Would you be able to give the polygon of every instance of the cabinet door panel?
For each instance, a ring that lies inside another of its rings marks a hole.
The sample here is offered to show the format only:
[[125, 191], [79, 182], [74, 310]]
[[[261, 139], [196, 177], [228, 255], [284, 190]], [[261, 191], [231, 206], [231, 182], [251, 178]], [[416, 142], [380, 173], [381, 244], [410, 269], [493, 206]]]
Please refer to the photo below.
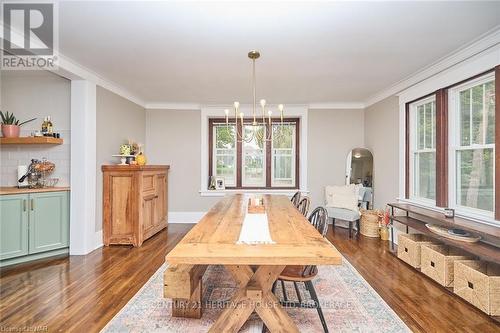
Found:
[[69, 197], [68, 192], [51, 192], [47, 193], [36, 193], [30, 195], [29, 225], [30, 229], [29, 244], [29, 253], [31, 254], [67, 247], [69, 243]]
[[166, 174], [157, 175], [157, 197], [156, 218], [155, 220], [157, 225], [166, 222], [167, 212], [167, 185]]
[[155, 173], [151, 172], [143, 172], [142, 181], [142, 191], [145, 192], [154, 192], [156, 187], [155, 177]]
[[111, 225], [111, 235], [114, 237], [132, 237], [135, 231], [136, 226], [134, 224], [134, 197], [135, 199], [134, 190], [134, 178], [130, 175], [114, 175], [110, 177], [111, 183], [111, 191], [109, 194], [111, 197], [110, 201]]
[[155, 224], [155, 217], [156, 197], [152, 195], [143, 199], [143, 210], [142, 214], [143, 218], [143, 228], [144, 234], [148, 234], [147, 233]]
[[28, 195], [6, 195], [0, 197], [0, 260], [26, 255], [28, 254], [28, 218], [27, 205]]

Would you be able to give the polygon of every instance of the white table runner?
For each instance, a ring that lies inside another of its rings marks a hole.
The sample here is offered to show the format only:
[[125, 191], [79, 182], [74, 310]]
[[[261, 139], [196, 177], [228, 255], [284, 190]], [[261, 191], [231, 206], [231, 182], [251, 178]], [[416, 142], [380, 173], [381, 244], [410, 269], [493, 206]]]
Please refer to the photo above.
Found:
[[271, 238], [267, 216], [267, 214], [246, 214], [242, 226], [237, 244], [273, 244], [275, 243]]

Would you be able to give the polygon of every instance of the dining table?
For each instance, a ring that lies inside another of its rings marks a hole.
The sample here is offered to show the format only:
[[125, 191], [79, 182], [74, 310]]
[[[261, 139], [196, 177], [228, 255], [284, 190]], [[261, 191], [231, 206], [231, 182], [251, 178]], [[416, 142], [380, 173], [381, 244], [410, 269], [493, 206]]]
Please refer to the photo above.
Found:
[[[198, 294], [198, 302], [201, 302], [201, 277], [208, 265], [223, 265], [237, 284], [238, 288], [208, 332], [237, 332], [255, 311], [271, 332], [299, 332], [298, 327], [280, 304], [279, 300], [271, 291], [272, 286], [287, 265], [342, 265], [342, 257], [338, 250], [310, 224], [306, 217], [299, 212], [285, 195], [262, 195], [260, 200], [263, 206], [260, 223], [250, 217], [249, 206], [253, 195], [245, 194], [235, 194], [226, 196], [211, 208], [201, 219], [166, 256], [167, 268], [178, 275], [169, 275], [165, 271], [165, 296], [177, 297], [182, 289], [178, 284], [188, 282], [187, 289], [191, 288], [187, 295]], [[197, 281], [183, 281], [193, 276]], [[255, 228], [263, 228], [255, 233]], [[270, 239], [266, 239], [265, 234], [270, 235]], [[253, 242], [251, 237], [257, 237]], [[188, 271], [192, 273], [183, 274]]]

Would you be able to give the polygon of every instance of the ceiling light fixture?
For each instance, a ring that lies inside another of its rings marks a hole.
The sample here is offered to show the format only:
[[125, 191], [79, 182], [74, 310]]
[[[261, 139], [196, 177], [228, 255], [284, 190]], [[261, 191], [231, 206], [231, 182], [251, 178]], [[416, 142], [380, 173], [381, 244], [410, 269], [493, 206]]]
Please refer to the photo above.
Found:
[[[252, 59], [252, 72], [253, 94], [253, 120], [251, 124], [253, 130], [247, 135], [245, 134], [244, 127], [245, 121], [243, 112], [240, 112], [240, 104], [237, 100], [233, 103], [234, 115], [234, 124], [236, 127], [236, 138], [238, 142], [250, 142], [256, 139], [259, 141], [270, 141], [274, 138], [283, 135], [284, 117], [284, 108], [283, 104], [278, 104], [278, 110], [280, 114], [280, 124], [273, 129], [272, 126], [273, 124], [272, 111], [268, 109], [266, 110], [266, 99], [260, 99], [260, 105], [262, 112], [262, 122], [258, 119], [257, 114], [256, 80], [255, 68], [256, 60], [260, 57], [260, 53], [254, 49], [248, 53], [248, 58]], [[229, 109], [224, 109], [225, 114], [226, 124], [229, 127]], [[238, 117], [241, 124], [239, 131], [238, 129]], [[259, 127], [264, 127], [266, 130], [259, 130]]]

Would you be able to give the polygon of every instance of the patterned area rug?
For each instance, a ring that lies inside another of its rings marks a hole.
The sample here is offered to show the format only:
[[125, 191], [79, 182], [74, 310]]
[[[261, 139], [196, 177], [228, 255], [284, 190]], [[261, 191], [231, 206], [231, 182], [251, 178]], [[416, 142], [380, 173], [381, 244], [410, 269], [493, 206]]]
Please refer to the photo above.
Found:
[[[167, 265], [163, 265], [140, 290], [108, 324], [101, 332], [110, 333], [139, 332], [169, 332], [198, 333], [207, 331], [220, 313], [220, 304], [230, 299], [237, 288], [229, 273], [221, 266], [210, 266], [204, 276], [204, 293], [203, 299], [206, 306], [201, 319], [194, 319], [172, 318], [171, 313], [171, 301], [163, 298], [163, 273]], [[318, 275], [313, 282], [322, 306], [327, 324], [331, 332], [381, 332], [388, 333], [411, 332], [404, 323], [351, 265], [344, 257], [342, 266], [320, 266]], [[316, 309], [297, 309], [287, 308], [286, 310], [298, 326], [301, 332], [319, 332], [323, 331]], [[251, 318], [242, 328], [241, 332], [261, 333], [262, 329], [262, 322], [254, 313]], [[286, 284], [287, 294], [292, 298], [295, 294], [293, 284]], [[278, 287], [276, 292], [279, 294], [283, 291]], [[301, 295], [308, 295], [306, 291]]]

